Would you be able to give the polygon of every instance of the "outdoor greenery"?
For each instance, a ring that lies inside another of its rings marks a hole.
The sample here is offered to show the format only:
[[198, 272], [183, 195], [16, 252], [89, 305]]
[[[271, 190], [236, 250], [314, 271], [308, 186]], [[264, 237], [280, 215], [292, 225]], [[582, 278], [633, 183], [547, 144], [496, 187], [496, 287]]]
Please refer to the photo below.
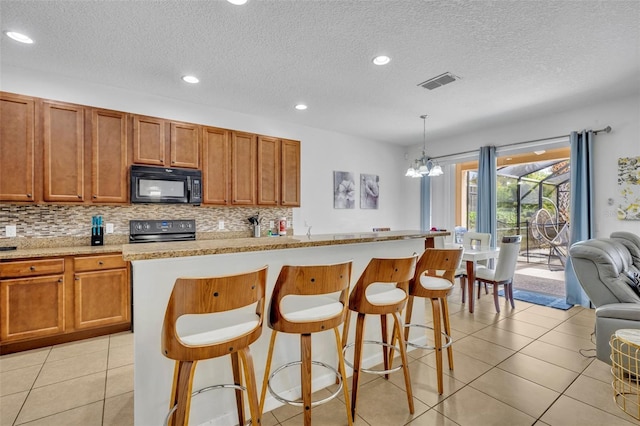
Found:
[[[498, 239], [505, 235], [519, 234], [527, 237], [527, 223], [540, 208], [539, 204], [540, 198], [539, 190], [542, 189], [542, 207], [555, 214], [557, 201], [557, 185], [545, 183], [545, 180], [555, 173], [554, 167], [550, 166], [518, 178], [499, 175], [497, 177], [497, 207]], [[476, 229], [477, 209], [477, 171], [468, 171], [467, 189], [467, 229], [472, 230]], [[518, 204], [520, 204], [520, 217], [518, 222]], [[520, 188], [520, 194], [517, 193]]]

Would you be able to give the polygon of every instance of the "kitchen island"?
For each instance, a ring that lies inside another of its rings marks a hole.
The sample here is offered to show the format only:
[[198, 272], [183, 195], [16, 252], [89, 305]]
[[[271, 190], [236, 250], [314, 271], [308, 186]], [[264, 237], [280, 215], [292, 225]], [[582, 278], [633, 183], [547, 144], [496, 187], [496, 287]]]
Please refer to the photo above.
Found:
[[[132, 263], [133, 293], [135, 424], [140, 425], [162, 424], [167, 413], [172, 382], [173, 362], [160, 353], [161, 328], [167, 303], [176, 278], [190, 276], [218, 276], [254, 270], [268, 264], [267, 289], [267, 305], [281, 267], [286, 264], [302, 265], [336, 263], [353, 260], [352, 286], [372, 257], [403, 257], [422, 252], [426, 246], [433, 245], [433, 237], [449, 235], [448, 232], [395, 231], [395, 232], [337, 234], [309, 236], [248, 238], [166, 243], [132, 244], [123, 246], [123, 257]], [[191, 424], [233, 424], [236, 420], [234, 392], [217, 390], [194, 398], [191, 407]], [[193, 390], [217, 383], [233, 382], [228, 356], [198, 363]], [[335, 366], [337, 357], [331, 332], [313, 335], [313, 359]], [[273, 364], [275, 366], [299, 359], [299, 343], [296, 336], [281, 334], [278, 339]], [[258, 387], [262, 384], [270, 331], [265, 322], [263, 334], [251, 347]], [[279, 375], [279, 389], [284, 389], [284, 395], [293, 398], [300, 394], [299, 371], [291, 369]], [[314, 391], [332, 384], [335, 379], [332, 375], [314, 371], [313, 386]], [[363, 364], [370, 367], [382, 361], [380, 351], [374, 347], [364, 351]], [[380, 340], [379, 320], [372, 318], [365, 337], [372, 340]], [[280, 403], [268, 395], [265, 405], [265, 412], [276, 408]], [[423, 305], [414, 307], [414, 320], [419, 321], [424, 314]], [[414, 341], [424, 341], [424, 335], [417, 333], [409, 338]], [[352, 357], [352, 352], [347, 351], [347, 358]], [[202, 322], [193, 327], [203, 326]]]

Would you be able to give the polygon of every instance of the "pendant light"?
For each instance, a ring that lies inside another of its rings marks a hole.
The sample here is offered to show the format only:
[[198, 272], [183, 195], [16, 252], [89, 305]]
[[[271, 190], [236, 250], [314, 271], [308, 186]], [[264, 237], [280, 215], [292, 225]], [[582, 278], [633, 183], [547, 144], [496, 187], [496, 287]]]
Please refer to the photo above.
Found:
[[411, 164], [404, 175], [408, 177], [419, 178], [426, 175], [431, 176], [439, 176], [443, 174], [442, 167], [436, 162], [438, 161], [429, 158], [426, 154], [426, 122], [427, 114], [419, 116], [423, 119], [423, 149], [421, 158], [415, 159], [412, 165]]

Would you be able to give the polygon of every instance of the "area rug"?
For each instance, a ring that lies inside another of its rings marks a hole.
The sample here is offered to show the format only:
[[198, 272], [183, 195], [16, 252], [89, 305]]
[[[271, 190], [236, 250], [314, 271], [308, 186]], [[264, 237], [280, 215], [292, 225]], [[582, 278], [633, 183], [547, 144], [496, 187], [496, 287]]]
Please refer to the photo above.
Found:
[[[566, 304], [565, 299], [559, 297], [523, 290], [513, 289], [513, 295], [514, 299], [543, 306], [564, 310], [567, 310], [573, 306]], [[500, 290], [498, 295], [503, 296], [504, 294], [503, 290]]]

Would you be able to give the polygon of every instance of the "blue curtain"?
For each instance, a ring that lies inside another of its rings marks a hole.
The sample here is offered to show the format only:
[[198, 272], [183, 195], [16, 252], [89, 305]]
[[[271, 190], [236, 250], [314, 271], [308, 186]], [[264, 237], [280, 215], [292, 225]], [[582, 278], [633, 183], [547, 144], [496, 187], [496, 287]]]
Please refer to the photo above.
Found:
[[421, 231], [425, 231], [430, 230], [431, 226], [430, 222], [431, 216], [431, 191], [430, 178], [427, 174], [421, 177], [420, 186], [420, 200], [421, 210], [420, 221]]
[[491, 246], [496, 248], [497, 230], [497, 217], [496, 213], [497, 205], [497, 175], [496, 148], [493, 146], [480, 147], [477, 187], [477, 208], [476, 231], [491, 234]]
[[[570, 209], [569, 216], [570, 236], [569, 245], [594, 237], [594, 227], [593, 172], [592, 155], [593, 131], [583, 131], [582, 133], [572, 132], [570, 136]], [[590, 301], [580, 285], [574, 271], [570, 256], [565, 267], [565, 277], [566, 299], [567, 304], [574, 304], [589, 307]]]

